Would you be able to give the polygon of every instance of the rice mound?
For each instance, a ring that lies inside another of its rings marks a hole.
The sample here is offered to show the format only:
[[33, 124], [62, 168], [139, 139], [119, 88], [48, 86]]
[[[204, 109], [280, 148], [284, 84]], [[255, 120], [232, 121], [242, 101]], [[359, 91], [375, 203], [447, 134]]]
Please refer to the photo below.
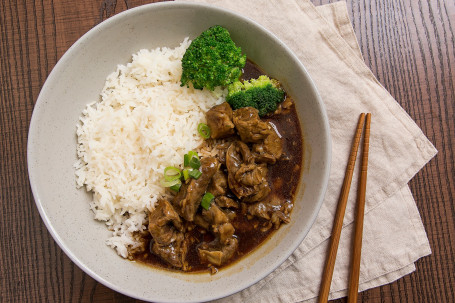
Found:
[[191, 42], [187, 37], [178, 47], [171, 49], [162, 47], [152, 50], [143, 49], [132, 56], [132, 61], [126, 65], [118, 65], [116, 71], [108, 76], [101, 94], [101, 100], [88, 104], [82, 113], [76, 130], [78, 141], [77, 152], [78, 160], [75, 165], [77, 186], [93, 192], [93, 200], [90, 205], [96, 220], [104, 221], [113, 234], [106, 242], [126, 259], [129, 251], [143, 245], [135, 239], [134, 235], [146, 229], [148, 209], [152, 209], [159, 198], [166, 197], [165, 189], [159, 184], [166, 166], [177, 166], [183, 162], [183, 155], [201, 145], [204, 141], [197, 132], [198, 124], [205, 121], [205, 112], [215, 105], [222, 103], [226, 92], [220, 89], [213, 92], [180, 86], [180, 79], [182, 71], [181, 60]]

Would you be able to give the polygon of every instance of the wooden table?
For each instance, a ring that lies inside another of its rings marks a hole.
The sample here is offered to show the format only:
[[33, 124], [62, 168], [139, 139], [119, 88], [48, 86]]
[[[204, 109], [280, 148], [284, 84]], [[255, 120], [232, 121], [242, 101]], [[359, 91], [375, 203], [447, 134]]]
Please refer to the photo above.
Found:
[[[1, 214], [0, 227], [1, 254], [0, 263], [0, 302], [133, 302], [134, 300], [117, 293], [97, 282], [74, 265], [53, 240], [39, 216], [30, 188], [27, 172], [26, 153], [28, 127], [34, 105], [43, 83], [61, 56], [80, 37], [98, 23], [126, 9], [154, 1], [136, 0], [81, 0], [77, 1], [61, 0], [21, 1], [3, 0], [0, 5], [0, 58], [1, 76], [0, 131], [0, 175], [1, 185], [0, 204]], [[433, 253], [417, 262], [415, 272], [391, 284], [363, 292], [360, 296], [361, 302], [455, 302], [455, 210], [454, 158], [455, 140], [454, 104], [455, 96], [455, 5], [454, 1], [394, 0], [348, 0], [349, 12], [366, 63], [381, 82], [423, 130], [439, 151], [438, 155], [416, 175], [410, 184], [425, 226]], [[328, 3], [332, 1], [312, 0], [316, 5]]]

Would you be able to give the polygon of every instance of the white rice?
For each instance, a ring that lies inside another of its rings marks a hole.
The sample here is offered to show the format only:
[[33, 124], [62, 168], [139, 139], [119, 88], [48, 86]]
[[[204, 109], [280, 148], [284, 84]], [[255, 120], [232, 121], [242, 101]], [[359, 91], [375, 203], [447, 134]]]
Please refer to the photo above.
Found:
[[183, 155], [189, 151], [197, 148], [203, 141], [197, 132], [197, 125], [205, 120], [204, 113], [213, 106], [224, 101], [225, 91], [219, 90], [213, 92], [180, 86], [181, 68], [181, 58], [191, 42], [187, 37], [176, 49], [162, 48], [151, 50], [142, 49], [132, 56], [132, 62], [126, 65], [118, 65], [117, 70], [108, 76], [99, 101], [90, 103], [83, 112], [77, 127], [78, 146], [77, 150], [78, 160], [75, 165], [77, 186], [93, 192], [93, 201], [89, 204], [97, 220], [105, 221], [113, 235], [107, 240], [107, 244], [116, 249], [118, 254], [126, 258], [129, 250], [139, 246], [133, 235], [146, 229], [147, 217], [147, 209], [152, 209], [158, 198], [165, 196], [165, 189], [159, 184], [165, 166], [177, 166], [183, 162]]

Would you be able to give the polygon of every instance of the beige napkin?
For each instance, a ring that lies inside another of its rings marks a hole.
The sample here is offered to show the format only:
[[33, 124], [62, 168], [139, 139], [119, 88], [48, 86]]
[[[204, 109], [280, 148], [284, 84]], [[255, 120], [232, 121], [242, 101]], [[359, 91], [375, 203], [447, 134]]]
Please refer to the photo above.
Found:
[[[407, 183], [437, 152], [419, 128], [386, 90], [379, 83], [363, 61], [349, 20], [345, 3], [341, 2], [316, 8], [307, 0], [198, 0], [233, 10], [256, 21], [271, 31], [293, 50], [308, 70], [315, 83], [326, 106], [331, 129], [332, 143], [332, 167], [328, 190], [317, 220], [306, 238], [296, 251], [275, 271], [259, 282], [245, 290], [222, 300], [228, 302], [284, 302], [313, 301], [318, 293], [336, 206], [343, 179], [349, 153], [351, 141], [359, 113], [372, 112], [368, 182], [367, 189], [365, 223], [359, 289], [363, 290], [391, 282], [415, 270], [414, 261], [431, 252], [421, 220]], [[352, 227], [355, 204], [355, 194], [350, 194], [331, 289], [331, 299], [346, 295], [351, 245]], [[357, 188], [357, 170], [353, 176], [352, 189]]]

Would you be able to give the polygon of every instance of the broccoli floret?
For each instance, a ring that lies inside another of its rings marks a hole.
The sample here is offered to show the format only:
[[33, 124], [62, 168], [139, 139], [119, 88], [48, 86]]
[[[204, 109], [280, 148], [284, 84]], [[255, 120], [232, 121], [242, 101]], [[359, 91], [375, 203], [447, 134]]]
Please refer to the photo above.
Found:
[[256, 79], [252, 79], [244, 82], [236, 81], [228, 86], [228, 93], [226, 100], [234, 110], [243, 107], [247, 107], [249, 106], [258, 109], [260, 117], [276, 110], [278, 104], [284, 100], [285, 92], [280, 87], [279, 82], [264, 75], [263, 75]]
[[188, 82], [192, 82], [194, 88], [199, 89], [206, 88], [213, 91], [216, 86], [226, 86], [238, 79], [246, 62], [246, 55], [242, 55], [240, 47], [237, 47], [230, 37], [228, 30], [220, 26], [213, 26], [206, 30], [201, 35], [194, 39], [186, 51], [182, 59], [182, 67], [181, 86], [188, 85]]

